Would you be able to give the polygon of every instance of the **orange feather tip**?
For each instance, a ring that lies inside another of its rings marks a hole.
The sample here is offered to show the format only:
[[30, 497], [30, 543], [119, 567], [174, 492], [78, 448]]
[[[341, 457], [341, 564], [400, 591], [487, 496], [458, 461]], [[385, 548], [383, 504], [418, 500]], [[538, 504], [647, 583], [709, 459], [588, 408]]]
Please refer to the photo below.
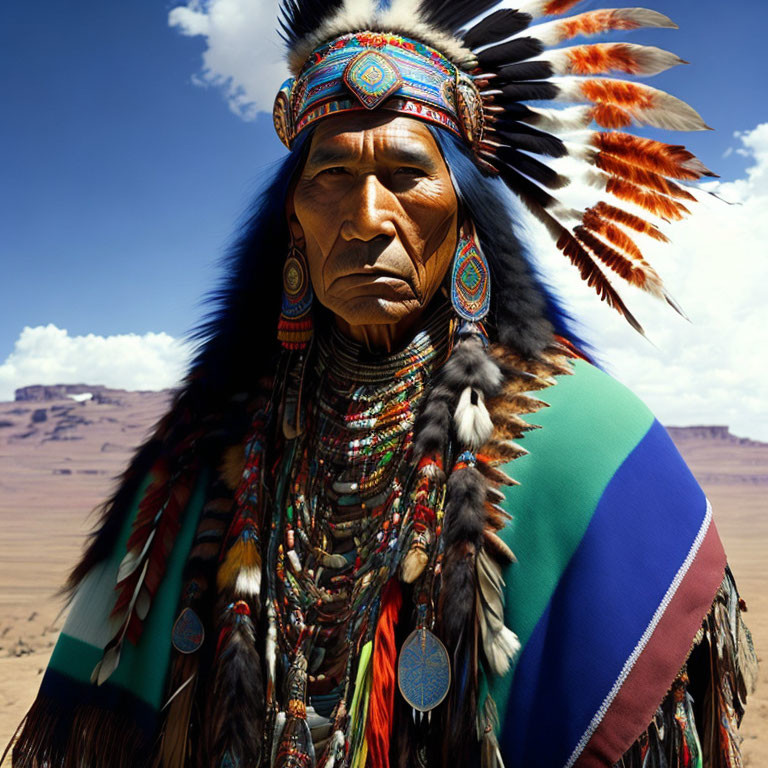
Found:
[[579, 3], [582, 0], [551, 0], [544, 6], [544, 15], [552, 16], [555, 15], [559, 15], [566, 12]]

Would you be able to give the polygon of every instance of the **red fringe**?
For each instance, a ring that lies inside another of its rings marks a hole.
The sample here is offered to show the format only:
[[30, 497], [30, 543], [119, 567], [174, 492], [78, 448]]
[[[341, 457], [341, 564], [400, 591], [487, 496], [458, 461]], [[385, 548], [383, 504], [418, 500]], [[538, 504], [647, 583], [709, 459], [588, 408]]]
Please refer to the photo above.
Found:
[[374, 641], [374, 653], [372, 663], [372, 682], [366, 730], [366, 738], [368, 745], [368, 753], [367, 768], [389, 768], [389, 755], [396, 682], [396, 665], [397, 651], [395, 639], [395, 631], [402, 603], [402, 594], [399, 581], [394, 577], [387, 583], [382, 597], [380, 614], [376, 627]]

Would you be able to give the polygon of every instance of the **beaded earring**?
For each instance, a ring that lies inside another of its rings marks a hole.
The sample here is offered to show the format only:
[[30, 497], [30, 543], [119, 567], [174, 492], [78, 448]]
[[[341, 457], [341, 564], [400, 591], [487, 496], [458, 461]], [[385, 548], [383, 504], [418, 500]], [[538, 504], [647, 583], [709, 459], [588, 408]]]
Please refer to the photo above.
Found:
[[313, 334], [312, 306], [314, 297], [310, 275], [305, 256], [296, 245], [292, 243], [283, 268], [283, 288], [281, 313], [278, 325], [278, 339], [284, 348], [290, 350], [303, 350], [308, 346]]
[[466, 322], [479, 323], [487, 316], [490, 305], [490, 276], [488, 263], [478, 243], [472, 225], [463, 225], [460, 231], [452, 270], [450, 292], [452, 306], [457, 315]]

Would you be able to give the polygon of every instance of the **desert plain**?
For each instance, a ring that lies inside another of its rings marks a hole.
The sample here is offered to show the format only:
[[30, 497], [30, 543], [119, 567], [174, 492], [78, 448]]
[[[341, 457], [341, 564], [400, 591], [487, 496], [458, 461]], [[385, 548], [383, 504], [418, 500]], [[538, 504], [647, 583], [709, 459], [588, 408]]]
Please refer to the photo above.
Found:
[[[25, 388], [16, 402], [0, 403], [0, 752], [34, 698], [62, 622], [62, 602], [56, 596], [96, 520], [92, 512], [110, 493], [134, 449], [147, 435], [168, 404], [170, 392], [129, 392], [82, 386]], [[768, 645], [768, 445], [734, 437], [724, 427], [670, 428], [670, 433], [711, 500], [717, 524], [749, 613], [746, 617], [760, 657]], [[764, 663], [741, 730], [745, 765], [760, 768], [768, 765], [768, 669]]]

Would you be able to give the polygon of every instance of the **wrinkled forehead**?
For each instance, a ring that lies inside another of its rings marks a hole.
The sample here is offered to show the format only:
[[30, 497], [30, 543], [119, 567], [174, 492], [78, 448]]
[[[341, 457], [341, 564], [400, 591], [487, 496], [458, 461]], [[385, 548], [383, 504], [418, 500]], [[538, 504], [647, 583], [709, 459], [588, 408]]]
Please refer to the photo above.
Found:
[[407, 117], [385, 112], [360, 113], [355, 112], [331, 117], [318, 123], [312, 136], [305, 163], [305, 168], [328, 164], [375, 160], [379, 162], [415, 165], [436, 172], [447, 169], [440, 149], [430, 129], [424, 122]]

